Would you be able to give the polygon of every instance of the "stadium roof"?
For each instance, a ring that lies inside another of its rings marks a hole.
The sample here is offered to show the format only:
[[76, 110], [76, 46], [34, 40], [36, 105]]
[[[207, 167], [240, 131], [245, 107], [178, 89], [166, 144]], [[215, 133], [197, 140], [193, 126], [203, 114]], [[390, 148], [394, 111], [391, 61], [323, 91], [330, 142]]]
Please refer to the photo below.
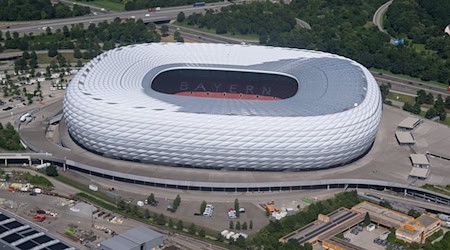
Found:
[[[248, 116], [316, 116], [341, 112], [355, 108], [362, 103], [368, 91], [367, 74], [360, 65], [349, 59], [335, 55], [321, 52], [295, 49], [257, 46], [241, 46], [221, 44], [143, 44], [122, 48], [118, 48], [103, 54], [92, 61], [81, 71], [82, 75], [75, 83], [84, 95], [90, 96], [87, 100], [96, 106], [108, 108], [121, 109], [128, 113], [143, 112], [154, 110], [207, 114], [235, 115]], [[175, 95], [170, 95], [158, 92], [151, 88], [152, 81], [162, 72], [176, 69], [199, 69], [253, 72], [290, 76], [298, 82], [298, 91], [293, 97], [276, 101], [261, 101], [234, 99], [225, 99], [194, 97], [185, 98]], [[119, 56], [121, 61], [120, 65], [114, 65], [107, 63], [95, 63]], [[125, 100], [121, 90], [139, 90], [133, 92], [133, 98]], [[85, 83], [97, 78], [95, 85]], [[126, 52], [126, 56], [122, 56], [122, 50]]]

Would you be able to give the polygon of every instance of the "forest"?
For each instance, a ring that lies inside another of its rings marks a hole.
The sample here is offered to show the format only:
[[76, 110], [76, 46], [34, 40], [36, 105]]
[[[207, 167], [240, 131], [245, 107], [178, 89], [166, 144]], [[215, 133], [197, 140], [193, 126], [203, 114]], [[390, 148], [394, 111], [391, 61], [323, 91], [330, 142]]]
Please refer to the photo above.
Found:
[[[224, 7], [221, 12], [213, 11], [208, 11], [204, 14], [194, 14], [184, 19], [187, 25], [213, 29], [218, 34], [257, 34], [261, 44], [276, 46], [311, 49], [329, 52], [345, 56], [355, 60], [370, 68], [378, 68], [387, 70], [397, 74], [403, 74], [420, 78], [425, 81], [434, 80], [444, 83], [450, 83], [450, 65], [448, 60], [444, 60], [436, 53], [423, 53], [418, 51], [409, 43], [397, 47], [390, 43], [390, 36], [380, 31], [371, 23], [373, 15], [377, 8], [385, 2], [384, 0], [367, 1], [361, 0], [297, 0], [288, 5], [275, 4], [268, 2], [261, 2]], [[302, 28], [295, 24], [297, 17], [311, 24], [311, 30]], [[446, 37], [428, 42], [438, 51], [440, 43], [439, 39], [450, 39]]]
[[63, 18], [86, 15], [90, 13], [90, 8], [88, 7], [77, 5], [73, 5], [73, 9], [66, 5], [62, 3], [57, 3], [53, 5], [50, 0], [0, 0], [0, 20], [5, 21], [16, 21], [39, 20], [44, 19]]

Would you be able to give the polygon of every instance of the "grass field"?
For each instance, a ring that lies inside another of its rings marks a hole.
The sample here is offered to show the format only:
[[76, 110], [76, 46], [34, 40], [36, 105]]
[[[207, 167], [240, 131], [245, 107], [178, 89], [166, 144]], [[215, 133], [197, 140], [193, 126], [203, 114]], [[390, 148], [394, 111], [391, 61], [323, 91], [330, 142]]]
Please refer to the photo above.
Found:
[[448, 85], [448, 84], [443, 83], [435, 81], [424, 81], [418, 78], [406, 75], [400, 74], [395, 74], [389, 71], [381, 69], [374, 68], [370, 68], [370, 71], [374, 72], [378, 72], [382, 73], [386, 75], [389, 75], [401, 78], [408, 80], [416, 81], [421, 82], [441, 88], [446, 89], [447, 89]]
[[95, 0], [93, 1], [83, 1], [82, 3], [84, 4], [91, 5], [96, 7], [103, 8], [113, 11], [124, 11], [124, 4], [109, 0]]
[[[57, 61], [56, 57], [51, 58], [46, 54], [37, 54], [37, 58], [38, 64], [48, 64], [52, 62], [50, 61], [53, 61], [57, 62]], [[79, 59], [75, 58], [74, 59], [73, 53], [60, 53], [61, 55], [65, 57], [67, 63], [71, 63], [72, 64], [76, 63]], [[80, 60], [83, 62], [87, 60], [81, 59]]]
[[410, 96], [406, 95], [398, 94], [400, 93], [389, 92], [387, 99], [399, 101], [405, 103], [409, 102], [407, 103], [414, 104], [415, 102], [415, 97]]

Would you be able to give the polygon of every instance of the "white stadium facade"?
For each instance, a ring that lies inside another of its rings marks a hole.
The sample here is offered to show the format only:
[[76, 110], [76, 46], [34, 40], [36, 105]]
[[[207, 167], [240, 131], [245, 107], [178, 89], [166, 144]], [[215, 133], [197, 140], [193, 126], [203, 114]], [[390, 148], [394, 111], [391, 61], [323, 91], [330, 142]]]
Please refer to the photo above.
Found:
[[366, 153], [374, 142], [381, 118], [382, 104], [380, 93], [376, 81], [365, 67], [349, 59], [336, 55], [314, 51], [273, 47], [215, 44], [174, 44], [152, 43], [117, 48], [100, 55], [84, 66], [71, 82], [67, 90], [64, 102], [64, 117], [71, 136], [78, 144], [88, 150], [110, 158], [183, 167], [246, 170], [310, 170], [340, 166], [353, 161]]

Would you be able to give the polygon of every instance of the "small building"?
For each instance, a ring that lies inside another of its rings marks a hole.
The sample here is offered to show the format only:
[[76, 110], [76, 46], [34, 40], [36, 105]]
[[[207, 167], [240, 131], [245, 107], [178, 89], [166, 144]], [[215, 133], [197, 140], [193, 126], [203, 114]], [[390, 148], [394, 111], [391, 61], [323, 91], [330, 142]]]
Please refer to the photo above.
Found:
[[415, 219], [408, 222], [401, 227], [396, 230], [396, 238], [404, 241], [410, 243], [416, 242], [417, 243], [424, 243], [426, 239], [434, 233], [441, 229], [441, 221], [437, 218], [424, 214], [419, 217]]
[[424, 180], [428, 177], [430, 173], [430, 169], [429, 168], [425, 168], [413, 167], [409, 174], [409, 177], [414, 178], [421, 179], [419, 180]]
[[415, 140], [411, 133], [409, 132], [396, 131], [395, 135], [399, 144], [402, 145], [413, 145], [415, 144]]
[[100, 243], [100, 250], [152, 250], [158, 248], [164, 244], [164, 235], [161, 234], [144, 226], [133, 228], [118, 235]]
[[430, 163], [428, 158], [426, 154], [410, 154], [410, 157], [413, 167], [422, 168], [428, 168], [430, 167]]
[[424, 120], [417, 118], [409, 117], [405, 119], [397, 126], [401, 129], [410, 130], [412, 130], [422, 122]]

